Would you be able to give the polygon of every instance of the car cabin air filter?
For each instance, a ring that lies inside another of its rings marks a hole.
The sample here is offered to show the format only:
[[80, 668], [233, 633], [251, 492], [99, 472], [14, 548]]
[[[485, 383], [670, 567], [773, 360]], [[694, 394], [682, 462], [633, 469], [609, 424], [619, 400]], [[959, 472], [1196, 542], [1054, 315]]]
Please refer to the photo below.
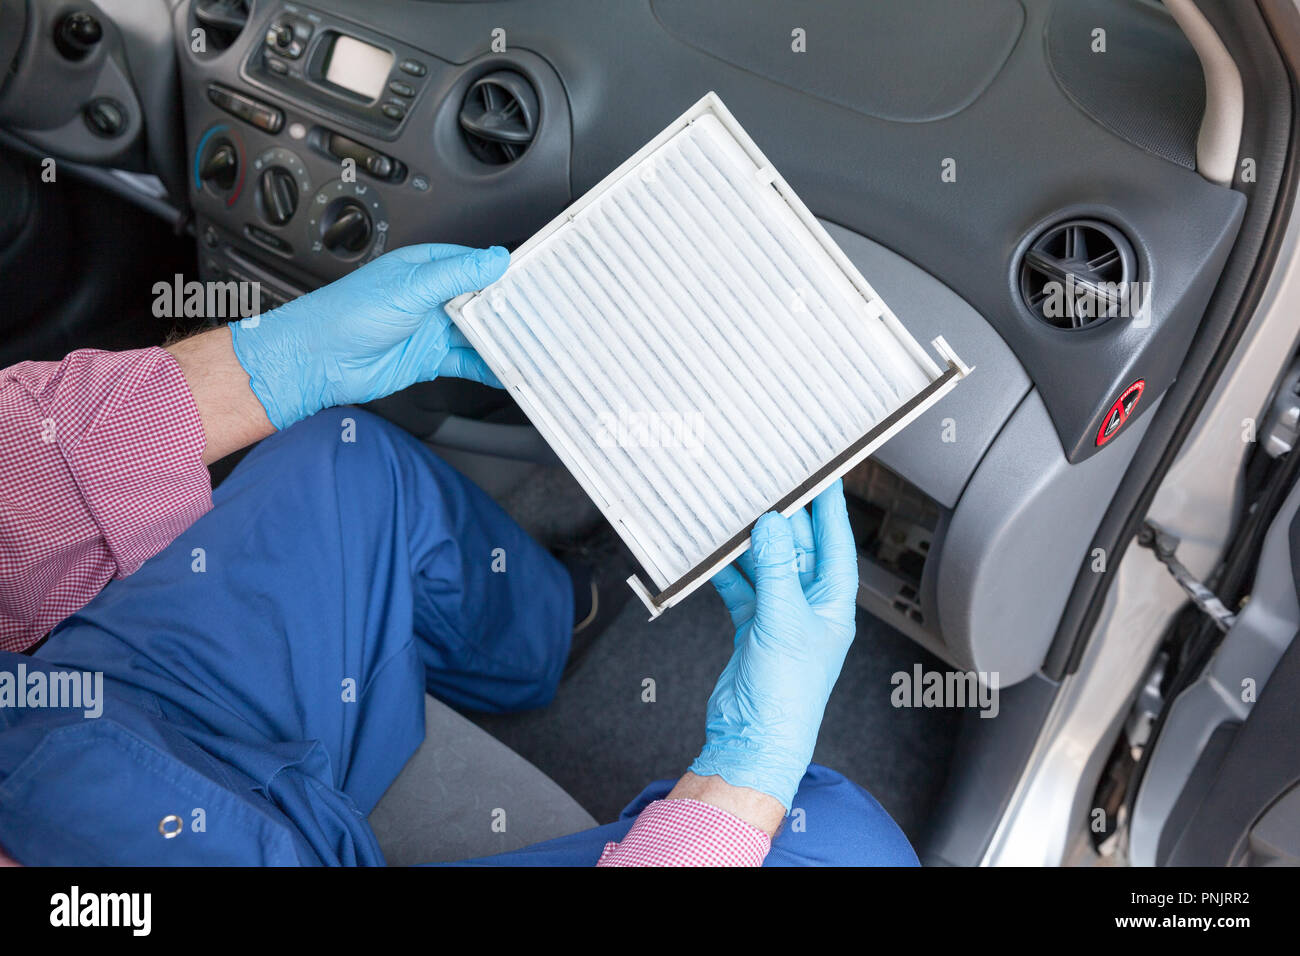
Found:
[[933, 343], [945, 363], [942, 369], [922, 350], [712, 92], [517, 250], [502, 280], [448, 303], [448, 312], [630, 548], [654, 586], [634, 575], [628, 582], [654, 616], [683, 599], [746, 549], [753, 523], [770, 509], [789, 516], [950, 390], [969, 370], [940, 338]]

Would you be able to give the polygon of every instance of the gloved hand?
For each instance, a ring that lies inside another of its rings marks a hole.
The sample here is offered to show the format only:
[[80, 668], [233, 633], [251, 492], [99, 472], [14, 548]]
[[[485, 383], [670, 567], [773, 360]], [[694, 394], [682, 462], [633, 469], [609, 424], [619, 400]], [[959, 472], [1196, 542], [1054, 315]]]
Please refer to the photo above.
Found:
[[[736, 630], [734, 651], [708, 702], [706, 744], [689, 770], [698, 776], [719, 775], [728, 783], [761, 791], [777, 799], [788, 810], [810, 762], [827, 701], [854, 636], [857, 586], [857, 558], [841, 482], [836, 482], [813, 500], [811, 517], [802, 509], [789, 519], [772, 512], [759, 519], [751, 535], [751, 550], [739, 561], [749, 580], [733, 564], [712, 579], [730, 613]], [[815, 552], [815, 567], [800, 573], [795, 549]]]
[[500, 278], [510, 259], [505, 248], [471, 249], [457, 245], [422, 244], [397, 249], [378, 258], [345, 277], [261, 316], [230, 324], [234, 351], [271, 423], [280, 430], [324, 408], [343, 404], [364, 403], [443, 374], [500, 386], [461, 332], [452, 326], [442, 304], [461, 293], [478, 290]]

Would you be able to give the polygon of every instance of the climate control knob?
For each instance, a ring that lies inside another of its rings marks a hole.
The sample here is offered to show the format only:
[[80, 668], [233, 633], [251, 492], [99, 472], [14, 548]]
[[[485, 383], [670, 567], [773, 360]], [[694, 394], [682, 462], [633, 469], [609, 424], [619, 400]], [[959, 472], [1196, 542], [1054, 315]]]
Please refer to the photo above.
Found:
[[261, 210], [267, 221], [273, 225], [282, 226], [292, 218], [298, 206], [298, 189], [294, 175], [288, 170], [279, 166], [273, 166], [262, 173], [259, 182], [259, 194]]
[[365, 262], [383, 254], [388, 244], [389, 221], [378, 191], [375, 185], [338, 179], [327, 183], [305, 204], [304, 214], [307, 243], [311, 253], [323, 256], [326, 261], [335, 260], [334, 267], [347, 263]]
[[236, 131], [225, 124], [219, 124], [208, 129], [201, 138], [197, 146], [192, 171], [194, 188], [198, 193], [217, 197], [228, 207], [232, 207], [241, 195], [245, 178], [244, 167], [244, 153], [242, 139]]
[[210, 152], [202, 160], [199, 173], [200, 180], [220, 191], [227, 191], [234, 186], [238, 172], [238, 156], [234, 146], [227, 141], [217, 141]]
[[370, 241], [373, 229], [369, 214], [360, 204], [350, 199], [335, 200], [327, 210], [322, 220], [322, 240], [325, 248], [337, 255], [349, 256], [364, 250]]

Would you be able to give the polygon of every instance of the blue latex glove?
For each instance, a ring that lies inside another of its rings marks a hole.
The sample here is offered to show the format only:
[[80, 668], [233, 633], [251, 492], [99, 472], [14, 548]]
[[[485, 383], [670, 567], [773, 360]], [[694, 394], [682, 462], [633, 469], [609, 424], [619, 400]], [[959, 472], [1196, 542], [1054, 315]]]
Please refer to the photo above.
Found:
[[[730, 565], [712, 579], [730, 613], [736, 629], [734, 652], [709, 699], [705, 748], [689, 769], [698, 776], [719, 775], [731, 785], [751, 788], [773, 796], [788, 809], [811, 760], [825, 707], [855, 633], [857, 558], [841, 482], [836, 482], [813, 500], [811, 517], [804, 509], [787, 519], [773, 512], [761, 517], [752, 532], [750, 550], [739, 562], [746, 573]], [[813, 552], [816, 566], [800, 573], [797, 551]]]
[[329, 406], [367, 402], [439, 376], [455, 376], [499, 386], [497, 380], [445, 312], [443, 303], [462, 293], [477, 290], [499, 279], [510, 262], [505, 248], [472, 249], [456, 245], [426, 244], [403, 247], [385, 254], [347, 276], [261, 316], [231, 324], [233, 349], [271, 423], [280, 430]]

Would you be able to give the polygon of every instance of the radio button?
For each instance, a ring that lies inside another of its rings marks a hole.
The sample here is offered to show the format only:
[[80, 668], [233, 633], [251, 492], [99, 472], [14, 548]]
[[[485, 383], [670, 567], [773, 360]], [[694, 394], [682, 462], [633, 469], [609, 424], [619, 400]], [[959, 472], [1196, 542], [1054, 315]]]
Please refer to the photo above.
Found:
[[291, 59], [300, 57], [304, 49], [303, 44], [311, 35], [311, 26], [285, 17], [270, 25], [265, 36], [265, 45], [272, 50]]
[[283, 115], [279, 110], [268, 108], [256, 108], [249, 119], [252, 124], [265, 131], [272, 134], [278, 133], [283, 124]]
[[242, 115], [239, 111], [240, 107], [231, 93], [224, 89], [214, 85], [208, 87], [208, 96], [211, 102], [221, 108], [238, 116]]
[[415, 95], [415, 89], [408, 84], [398, 80], [394, 80], [388, 84], [389, 90], [396, 95], [409, 98]]
[[416, 60], [410, 59], [404, 59], [399, 64], [399, 69], [412, 76], [421, 77], [425, 75], [427, 70], [424, 64]]
[[357, 164], [372, 176], [388, 181], [400, 181], [405, 175], [406, 170], [401, 162], [369, 147], [336, 133], [331, 133], [325, 141], [326, 149], [337, 158], [352, 158]]
[[384, 115], [393, 120], [399, 121], [405, 116], [406, 110], [402, 105], [390, 102], [386, 102], [381, 107], [381, 111]]
[[393, 161], [388, 157], [382, 154], [376, 153], [372, 153], [366, 160], [366, 164], [367, 171], [378, 178], [387, 179], [393, 174]]
[[280, 23], [271, 26], [268, 30], [266, 37], [267, 44], [281, 49], [286, 49], [292, 44], [294, 37], [293, 28], [286, 24]]
[[233, 115], [269, 133], [277, 133], [283, 125], [284, 118], [282, 111], [214, 84], [208, 87], [208, 97], [213, 104]]

